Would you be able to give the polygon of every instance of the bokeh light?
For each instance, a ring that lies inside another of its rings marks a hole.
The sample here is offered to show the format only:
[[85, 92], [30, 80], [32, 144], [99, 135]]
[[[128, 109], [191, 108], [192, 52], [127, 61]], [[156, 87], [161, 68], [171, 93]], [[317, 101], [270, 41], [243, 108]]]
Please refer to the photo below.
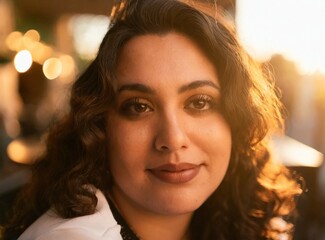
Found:
[[36, 42], [34, 45], [32, 53], [33, 59], [36, 62], [42, 65], [45, 61], [46, 59], [50, 58], [53, 52], [53, 49], [50, 47], [40, 42]]
[[29, 161], [29, 151], [28, 146], [21, 141], [17, 140], [14, 140], [8, 145], [7, 150], [7, 154], [9, 158], [15, 162], [20, 163], [28, 163]]
[[9, 49], [13, 51], [19, 51], [21, 47], [22, 43], [22, 39], [23, 35], [22, 33], [18, 31], [14, 31], [9, 34], [6, 39], [6, 44]]
[[63, 81], [69, 81], [69, 80], [74, 78], [75, 77], [75, 73], [76, 65], [74, 59], [69, 55], [63, 55], [59, 57], [60, 62], [61, 60], [62, 66], [62, 71], [61, 76]]
[[44, 153], [45, 147], [44, 149], [44, 144], [34, 139], [26, 139], [18, 138], [9, 143], [7, 147], [7, 154], [10, 160], [11, 160], [17, 163], [26, 164], [30, 164], [34, 163], [34, 161]]
[[15, 57], [14, 60], [14, 64], [16, 69], [19, 73], [23, 73], [27, 71], [31, 67], [32, 63], [33, 62], [31, 53], [27, 50], [23, 50], [19, 52], [18, 52]]
[[41, 41], [40, 40], [40, 35], [38, 31], [33, 29], [29, 30], [24, 34], [24, 37], [26, 37], [30, 39], [35, 42]]
[[43, 65], [43, 72], [46, 77], [50, 80], [52, 80], [58, 77], [59, 77], [62, 72], [62, 65], [61, 61], [57, 58], [50, 58], [46, 60]]

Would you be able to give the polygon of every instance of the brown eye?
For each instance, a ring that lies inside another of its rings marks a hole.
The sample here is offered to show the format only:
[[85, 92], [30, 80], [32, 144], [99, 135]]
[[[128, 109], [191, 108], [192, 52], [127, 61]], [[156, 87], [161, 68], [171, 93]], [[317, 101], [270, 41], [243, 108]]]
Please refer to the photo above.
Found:
[[208, 104], [207, 101], [203, 100], [196, 100], [192, 102], [193, 107], [197, 109], [205, 109], [203, 108], [207, 107]]
[[216, 100], [215, 100], [211, 97], [207, 95], [196, 95], [192, 97], [187, 101], [185, 108], [192, 111], [196, 111], [200, 112], [210, 110], [215, 108], [216, 104]]
[[122, 104], [120, 111], [122, 114], [131, 116], [135, 116], [149, 112], [153, 111], [153, 108], [152, 108], [150, 103], [144, 99], [135, 98], [127, 100], [125, 103]]
[[134, 112], [140, 113], [145, 112], [149, 110], [149, 107], [145, 104], [140, 103], [136, 103], [132, 105], [131, 108], [133, 108]]

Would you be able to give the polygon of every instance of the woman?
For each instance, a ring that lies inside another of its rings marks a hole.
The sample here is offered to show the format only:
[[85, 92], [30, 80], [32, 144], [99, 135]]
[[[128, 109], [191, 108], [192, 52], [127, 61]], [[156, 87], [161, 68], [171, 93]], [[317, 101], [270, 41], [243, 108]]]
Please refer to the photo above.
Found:
[[[73, 85], [70, 104], [71, 108], [69, 115], [52, 129], [48, 136], [46, 154], [35, 166], [32, 180], [17, 204], [18, 211], [6, 229], [6, 236], [23, 233], [19, 239], [167, 239], [171, 240], [190, 239], [279, 239], [283, 232], [289, 236], [292, 230], [290, 222], [295, 205], [295, 198], [301, 191], [298, 184], [284, 167], [272, 163], [265, 139], [269, 132], [276, 129], [281, 123], [280, 105], [271, 82], [266, 80], [262, 72], [240, 46], [231, 30], [222, 21], [209, 14], [204, 7], [174, 0], [125, 1], [116, 7], [112, 24], [101, 45], [97, 57]], [[282, 227], [275, 226], [274, 220], [283, 223]]]

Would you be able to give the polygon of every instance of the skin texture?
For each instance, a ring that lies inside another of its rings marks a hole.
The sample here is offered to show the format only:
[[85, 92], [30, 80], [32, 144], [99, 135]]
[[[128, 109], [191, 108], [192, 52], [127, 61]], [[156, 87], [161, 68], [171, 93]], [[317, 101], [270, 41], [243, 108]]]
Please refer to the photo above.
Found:
[[[153, 0], [147, 1], [129, 0], [116, 2], [108, 31], [99, 48], [98, 55], [71, 86], [69, 113], [50, 128], [46, 140], [46, 151], [32, 167], [33, 175], [30, 182], [19, 195], [12, 212], [8, 216], [4, 229], [5, 239], [15, 239], [48, 209], [53, 209], [64, 219], [94, 214], [98, 202], [94, 190], [84, 186], [93, 185], [113, 201], [134, 231], [143, 239], [165, 240], [196, 239], [204, 240], [219, 239], [243, 240], [280, 239], [283, 232], [275, 231], [270, 223], [274, 217], [287, 220], [289, 228], [284, 232], [292, 238], [293, 229], [289, 226], [295, 221], [297, 197], [301, 194], [304, 183], [289, 170], [272, 160], [272, 153], [268, 145], [268, 135], [283, 128], [282, 107], [274, 81], [267, 67], [258, 65], [241, 47], [233, 27], [206, 2], [175, 0]], [[199, 170], [181, 172], [178, 162], [202, 163]], [[206, 58], [198, 58], [194, 52], [200, 52], [188, 38], [192, 40], [213, 64], [214, 69]], [[140, 45], [135, 42], [149, 34], [157, 34]], [[167, 32], [183, 34], [182, 45], [179, 36], [170, 37]], [[202, 203], [215, 187], [216, 189], [206, 201]], [[221, 92], [211, 84], [221, 86]], [[231, 155], [229, 164], [229, 150], [231, 144]], [[231, 127], [231, 139], [227, 133]]]
[[[168, 233], [162, 232], [164, 239], [180, 239], [184, 236], [193, 212], [205, 201], [220, 184], [226, 172], [229, 162], [231, 150], [231, 136], [230, 129], [222, 114], [220, 106], [221, 98], [220, 86], [217, 73], [214, 66], [196, 45], [188, 38], [176, 33], [169, 33], [162, 35], [145, 35], [136, 37], [127, 42], [120, 54], [117, 70], [117, 95], [115, 103], [109, 110], [107, 125], [109, 142], [110, 168], [114, 183], [111, 195], [124, 216], [139, 235], [145, 239], [150, 235], [149, 225], [154, 233], [156, 240], [160, 229], [165, 232], [167, 224], [174, 224], [172, 229], [177, 236], [166, 237]], [[181, 230], [176, 233], [175, 229]]]

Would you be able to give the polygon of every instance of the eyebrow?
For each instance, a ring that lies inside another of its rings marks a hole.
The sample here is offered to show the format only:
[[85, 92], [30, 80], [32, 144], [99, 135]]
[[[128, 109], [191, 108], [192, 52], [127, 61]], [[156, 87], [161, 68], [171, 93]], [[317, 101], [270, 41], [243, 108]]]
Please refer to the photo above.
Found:
[[[149, 94], [155, 94], [156, 92], [155, 90], [148, 86], [143, 84], [134, 83], [132, 84], [125, 84], [118, 88], [117, 93], [119, 94], [124, 91], [135, 91], [144, 93]], [[183, 93], [187, 91], [207, 86], [212, 87], [220, 91], [220, 87], [216, 84], [211, 81], [207, 80], [199, 80], [195, 81], [180, 87], [178, 91], [178, 93]]]
[[118, 94], [124, 91], [136, 91], [149, 94], [154, 94], [156, 91], [148, 86], [146, 85], [135, 83], [133, 84], [126, 84], [119, 87], [117, 92]]
[[178, 93], [183, 93], [183, 92], [195, 89], [206, 86], [212, 87], [220, 91], [220, 87], [216, 84], [209, 80], [197, 80], [181, 87], [178, 91]]

